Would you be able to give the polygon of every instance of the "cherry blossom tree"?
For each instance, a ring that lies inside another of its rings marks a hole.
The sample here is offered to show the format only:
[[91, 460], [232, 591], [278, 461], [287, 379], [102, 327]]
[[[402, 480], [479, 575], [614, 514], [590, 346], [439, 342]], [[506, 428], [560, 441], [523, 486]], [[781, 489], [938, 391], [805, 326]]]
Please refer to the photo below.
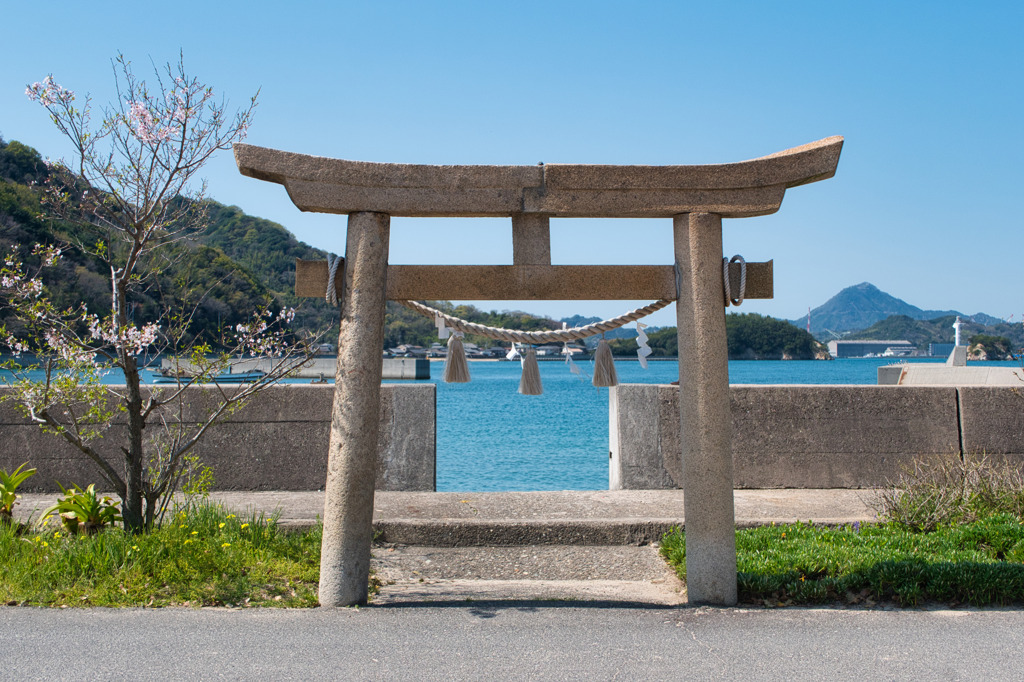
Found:
[[[110, 310], [97, 313], [80, 306], [60, 310], [47, 298], [42, 276], [62, 255], [57, 246], [38, 246], [26, 260], [13, 251], [5, 256], [0, 269], [0, 305], [14, 312], [14, 322], [0, 328], [0, 340], [17, 356], [34, 356], [32, 364], [10, 363], [17, 375], [9, 395], [32, 421], [71, 444], [96, 464], [104, 481], [121, 497], [124, 527], [133, 532], [145, 531], [161, 516], [198, 443], [210, 427], [240, 407], [250, 397], [288, 375], [309, 359], [316, 344], [296, 342], [286, 329], [295, 313], [269, 302], [253, 314], [251, 321], [222, 331], [218, 349], [194, 341], [188, 326], [196, 308], [164, 309], [158, 319], [135, 321], [131, 306], [140, 294], [156, 287], [157, 274], [171, 259], [186, 257], [189, 249], [178, 248], [204, 226], [205, 184], [196, 175], [213, 154], [244, 138], [252, 120], [256, 97], [232, 116], [210, 88], [186, 73], [182, 60], [155, 71], [151, 85], [136, 76], [130, 62], [120, 55], [113, 61], [118, 96], [94, 124], [91, 97], [80, 98], [48, 77], [27, 87], [26, 96], [43, 106], [74, 150], [70, 160], [51, 163], [42, 206], [52, 219], [75, 224], [72, 247], [82, 251], [109, 269]], [[194, 383], [206, 383], [229, 367], [232, 358], [243, 355], [276, 357], [272, 369], [256, 382], [231, 386], [216, 384], [205, 391], [204, 412], [197, 418], [198, 405], [189, 405], [187, 388]], [[168, 388], [142, 385], [140, 354], [154, 355], [172, 348], [190, 372]], [[111, 371], [123, 374], [123, 385], [104, 383], [102, 375]]]

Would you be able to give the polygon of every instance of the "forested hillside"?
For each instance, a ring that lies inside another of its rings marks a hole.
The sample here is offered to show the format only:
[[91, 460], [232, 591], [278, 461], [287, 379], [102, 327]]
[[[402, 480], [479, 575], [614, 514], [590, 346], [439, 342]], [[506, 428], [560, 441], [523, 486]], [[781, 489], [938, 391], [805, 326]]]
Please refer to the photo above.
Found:
[[[957, 317], [949, 315], [927, 320], [917, 320], [901, 315], [894, 315], [863, 330], [851, 333], [847, 338], [851, 340], [905, 340], [917, 346], [920, 351], [927, 351], [930, 343], [953, 343], [955, 333], [952, 325]], [[962, 342], [967, 343], [978, 336], [1007, 338], [1014, 349], [1024, 348], [1024, 327], [1019, 323], [1000, 322], [996, 324], [984, 325], [966, 317], [962, 318], [961, 337]]]
[[[37, 265], [31, 253], [34, 243], [54, 244], [66, 247], [59, 263], [45, 272], [43, 278], [50, 296], [58, 306], [66, 308], [85, 303], [89, 311], [104, 315], [110, 311], [109, 273], [103, 270], [99, 262], [74, 246], [84, 244], [110, 243], [102, 229], [53, 220], [46, 216], [42, 207], [48, 171], [37, 151], [16, 141], [6, 142], [0, 139], [0, 251], [10, 253], [12, 247], [29, 266]], [[178, 242], [147, 258], [141, 265], [142, 270], [153, 272], [153, 287], [135, 292], [130, 313], [138, 323], [157, 321], [164, 310], [173, 307], [193, 312], [189, 336], [217, 345], [223, 331], [245, 321], [266, 301], [276, 306], [274, 292], [250, 271], [233, 260], [222, 251], [196, 240]], [[16, 333], [19, 325], [10, 323]]]
[[[201, 205], [206, 212], [206, 228], [191, 241], [179, 243], [161, 258], [145, 264], [158, 273], [156, 289], [139, 293], [133, 313], [138, 323], [156, 320], [164, 307], [184, 304], [194, 308], [193, 334], [216, 346], [222, 330], [245, 321], [254, 309], [267, 300], [297, 309], [295, 328], [302, 333], [327, 329], [326, 340], [334, 340], [338, 331], [338, 310], [321, 299], [294, 297], [295, 259], [324, 259], [325, 253], [302, 242], [281, 225], [243, 213], [239, 208], [208, 200]], [[32, 263], [31, 249], [35, 243], [71, 245], [82, 242], [91, 244], [102, 237], [81, 226], [56, 222], [46, 217], [41, 206], [48, 169], [36, 150], [16, 141], [6, 142], [0, 137], [0, 250], [6, 253], [14, 246], [23, 260]], [[58, 266], [45, 273], [44, 281], [55, 302], [64, 308], [85, 302], [89, 310], [102, 315], [109, 312], [109, 281], [96, 262], [71, 246]], [[432, 321], [395, 303], [388, 302], [385, 348], [405, 344], [428, 346], [438, 338]], [[460, 317], [486, 325], [531, 330], [561, 328], [560, 322], [519, 312], [482, 311], [472, 306], [455, 306], [447, 302], [430, 302], [433, 306]], [[491, 342], [470, 335], [467, 340], [489, 346]]]

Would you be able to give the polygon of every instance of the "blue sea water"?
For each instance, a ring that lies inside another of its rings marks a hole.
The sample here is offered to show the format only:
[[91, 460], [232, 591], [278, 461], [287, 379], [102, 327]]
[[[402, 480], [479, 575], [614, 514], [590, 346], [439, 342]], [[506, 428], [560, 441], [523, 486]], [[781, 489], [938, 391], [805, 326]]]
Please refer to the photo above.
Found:
[[[521, 371], [519, 362], [470, 362], [471, 382], [463, 384], [445, 384], [440, 379], [444, 367], [438, 362], [432, 363], [432, 383], [437, 384], [437, 490], [467, 492], [531, 490], [600, 490], [608, 488], [608, 388], [599, 389], [570, 372], [563, 361], [539, 362], [544, 394], [537, 397], [517, 394]], [[877, 367], [893, 362], [889, 359], [870, 358], [826, 361], [735, 361], [728, 363], [731, 384], [876, 384]], [[678, 364], [674, 361], [651, 361], [646, 371], [635, 361], [616, 361], [620, 383], [669, 383], [678, 379]], [[593, 369], [588, 361], [576, 364], [587, 374]], [[983, 364], [1016, 366], [1011, 362]], [[943, 362], [939, 360], [915, 360], [915, 362]]]

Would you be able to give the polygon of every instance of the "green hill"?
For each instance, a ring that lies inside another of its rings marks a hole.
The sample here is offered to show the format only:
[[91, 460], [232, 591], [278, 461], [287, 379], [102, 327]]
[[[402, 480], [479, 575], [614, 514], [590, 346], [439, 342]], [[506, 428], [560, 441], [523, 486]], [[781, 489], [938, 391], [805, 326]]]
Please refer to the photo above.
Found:
[[[135, 297], [135, 319], [140, 322], [156, 320], [164, 306], [196, 305], [193, 321], [194, 335], [216, 345], [220, 330], [244, 321], [264, 301], [297, 308], [295, 328], [300, 331], [328, 330], [324, 338], [334, 340], [338, 333], [338, 310], [321, 299], [294, 297], [295, 259], [324, 259], [325, 253], [302, 242], [280, 224], [245, 214], [240, 208], [208, 200], [202, 204], [208, 215], [205, 229], [190, 241], [174, 244], [160, 261], [146, 264], [154, 271], [156, 287]], [[30, 250], [35, 243], [71, 244], [90, 240], [81, 226], [56, 222], [43, 216], [41, 204], [47, 169], [37, 151], [17, 141], [6, 142], [0, 137], [0, 251], [17, 248], [22, 259], [31, 262]], [[43, 277], [50, 295], [60, 307], [69, 307], [83, 301], [89, 310], [102, 315], [109, 312], [109, 285], [100, 264], [73, 248], [66, 251], [62, 262]], [[390, 301], [387, 305], [385, 348], [405, 343], [426, 346], [438, 339], [432, 321]], [[472, 306], [454, 306], [446, 301], [430, 303], [451, 314], [485, 325], [529, 330], [561, 328], [560, 322], [518, 311], [482, 311]], [[492, 345], [483, 339], [470, 336], [467, 340]]]
[[[922, 351], [926, 351], [930, 343], [953, 343], [955, 332], [952, 326], [957, 316], [947, 315], [928, 320], [916, 320], [904, 315], [896, 315], [887, 318], [865, 329], [851, 333], [843, 338], [850, 340], [906, 340], [915, 345]], [[994, 324], [982, 324], [970, 318], [962, 318], [961, 336], [962, 342], [971, 343], [973, 338], [978, 336], [1001, 337], [1007, 338], [1015, 350], [1024, 347], [1024, 325], [1001, 322]]]
[[[133, 293], [131, 314], [138, 324], [157, 320], [164, 309], [192, 310], [191, 336], [218, 346], [222, 330], [247, 321], [252, 312], [269, 301], [274, 307], [286, 302], [278, 291], [264, 282], [251, 270], [201, 239], [172, 243], [142, 263], [140, 269], [151, 274], [147, 281], [153, 285]], [[70, 245], [57, 265], [44, 273], [44, 281], [50, 296], [59, 307], [66, 308], [84, 303], [91, 312], [105, 316], [110, 310], [109, 275], [100, 262], [72, 245], [79, 243], [93, 244], [104, 236], [92, 228], [50, 219], [43, 213], [42, 202], [47, 170], [37, 151], [17, 141], [6, 142], [0, 139], [0, 251], [7, 252], [14, 248], [25, 263], [33, 264], [32, 248], [35, 243]], [[210, 209], [225, 208], [211, 202]], [[275, 235], [277, 231], [260, 230]], [[223, 221], [228, 229], [231, 221]]]

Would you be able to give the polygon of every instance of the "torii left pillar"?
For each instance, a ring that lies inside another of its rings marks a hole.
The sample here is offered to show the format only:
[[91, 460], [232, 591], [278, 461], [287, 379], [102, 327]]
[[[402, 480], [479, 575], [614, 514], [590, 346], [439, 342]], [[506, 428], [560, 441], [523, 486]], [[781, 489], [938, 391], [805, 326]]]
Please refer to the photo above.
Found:
[[349, 213], [345, 255], [344, 286], [341, 301], [341, 317], [326, 487], [321, 558], [319, 599], [321, 606], [348, 606], [367, 603], [379, 424], [379, 409], [385, 312], [390, 215], [373, 212]]

